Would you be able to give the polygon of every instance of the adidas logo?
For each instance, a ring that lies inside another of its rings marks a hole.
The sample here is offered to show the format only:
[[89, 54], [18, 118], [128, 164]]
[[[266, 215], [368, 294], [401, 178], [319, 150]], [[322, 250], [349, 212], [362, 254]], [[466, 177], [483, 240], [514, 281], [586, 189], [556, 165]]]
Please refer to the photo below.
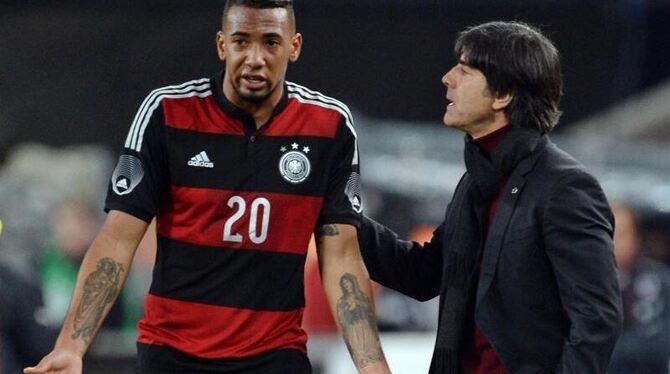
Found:
[[214, 166], [213, 162], [211, 162], [208, 156], [205, 151], [203, 151], [198, 154], [194, 156], [189, 160], [187, 164], [190, 166], [196, 167], [200, 167], [213, 168]]
[[124, 189], [124, 190], [128, 188], [128, 186], [127, 179], [123, 178], [116, 182], [116, 186], [119, 188]]
[[354, 196], [351, 202], [353, 207], [357, 209], [359, 209], [361, 207], [361, 203], [359, 198], [356, 196]]

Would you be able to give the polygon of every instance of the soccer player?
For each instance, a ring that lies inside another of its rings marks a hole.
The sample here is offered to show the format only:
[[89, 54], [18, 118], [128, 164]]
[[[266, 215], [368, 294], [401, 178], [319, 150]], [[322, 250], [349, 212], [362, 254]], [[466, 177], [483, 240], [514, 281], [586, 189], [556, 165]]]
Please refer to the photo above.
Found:
[[547, 135], [557, 123], [560, 113], [558, 106], [562, 88], [559, 55], [551, 41], [534, 28], [519, 22], [492, 22], [468, 28], [459, 35], [454, 48], [458, 63], [442, 77], [448, 103], [443, 120], [445, 125], [466, 133], [464, 158], [466, 169], [454, 193], [443, 222], [425, 245], [401, 240], [387, 228], [366, 219], [359, 232], [364, 259], [373, 279], [384, 285], [420, 300], [428, 300], [440, 295], [440, 313], [436, 344], [430, 369], [431, 374], [575, 373], [605, 373], [621, 326], [621, 308], [612, 243], [613, 217], [600, 186], [579, 162], [553, 144]]
[[[81, 373], [83, 355], [124, 283], [134, 252], [153, 216], [157, 220], [158, 251], [151, 289], [145, 300], [145, 314], [138, 324], [138, 364], [140, 373], [311, 373], [311, 367], [306, 355], [306, 336], [300, 325], [304, 305], [303, 276], [305, 256], [312, 231], [316, 233], [324, 288], [357, 370], [362, 373], [389, 373], [375, 325], [369, 280], [359, 252], [356, 232], [361, 210], [357, 141], [349, 109], [341, 102], [285, 80], [288, 63], [298, 59], [304, 38], [296, 31], [291, 0], [228, 0], [224, 7], [221, 30], [215, 35], [218, 54], [226, 70], [214, 76], [154, 90], [143, 102], [131, 126], [110, 184], [105, 206], [110, 214], [83, 262], [73, 299], [54, 350], [34, 368], [25, 368], [24, 373]], [[340, 285], [346, 281], [357, 288], [355, 299]]]

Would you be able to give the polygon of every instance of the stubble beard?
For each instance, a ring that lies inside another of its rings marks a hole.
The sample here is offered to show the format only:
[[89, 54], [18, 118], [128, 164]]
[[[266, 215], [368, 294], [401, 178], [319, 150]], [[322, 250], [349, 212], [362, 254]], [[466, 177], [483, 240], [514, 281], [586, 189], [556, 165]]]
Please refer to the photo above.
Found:
[[264, 93], [251, 91], [246, 93], [242, 91], [239, 87], [233, 87], [239, 97], [244, 101], [250, 104], [257, 105], [261, 104], [268, 100], [269, 98], [275, 91], [279, 85], [279, 83]]

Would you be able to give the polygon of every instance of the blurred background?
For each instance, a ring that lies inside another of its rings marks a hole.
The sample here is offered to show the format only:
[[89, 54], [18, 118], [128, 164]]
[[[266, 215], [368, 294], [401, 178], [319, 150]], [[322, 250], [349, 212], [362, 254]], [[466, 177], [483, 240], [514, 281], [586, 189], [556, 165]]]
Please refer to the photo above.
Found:
[[[623, 217], [617, 251], [627, 259], [619, 262], [626, 310], [626, 332], [615, 352], [612, 373], [670, 373], [670, 365], [670, 177], [670, 1], [666, 0], [296, 0], [297, 25], [305, 40], [300, 60], [289, 68], [288, 79], [342, 100], [353, 110], [360, 142], [366, 212], [404, 236], [426, 241], [439, 221], [464, 168], [462, 161], [463, 135], [443, 127], [441, 120], [447, 102], [440, 78], [456, 61], [452, 49], [457, 32], [470, 25], [493, 20], [521, 20], [541, 28], [556, 44], [562, 56], [564, 80], [563, 118], [551, 138], [585, 164], [601, 182], [611, 202], [621, 204]], [[103, 219], [102, 204], [116, 156], [140, 102], [154, 88], [216, 74], [222, 67], [215, 53], [214, 38], [219, 26], [223, 1], [148, 0], [144, 1], [0, 0], [0, 217], [4, 225], [0, 248], [0, 373], [11, 373], [39, 358], [51, 345], [65, 312], [80, 259]], [[376, 298], [383, 343], [395, 373], [427, 373], [437, 321], [436, 301], [416, 303], [390, 290], [378, 286]], [[142, 298], [148, 287], [155, 246], [150, 234], [138, 255], [125, 291], [87, 357], [87, 373], [133, 372], [135, 321], [142, 312]], [[310, 352], [316, 373], [333, 374], [354, 372], [344, 346], [335, 334], [323, 302], [312, 258], [306, 268], [308, 305], [304, 327], [310, 331]]]

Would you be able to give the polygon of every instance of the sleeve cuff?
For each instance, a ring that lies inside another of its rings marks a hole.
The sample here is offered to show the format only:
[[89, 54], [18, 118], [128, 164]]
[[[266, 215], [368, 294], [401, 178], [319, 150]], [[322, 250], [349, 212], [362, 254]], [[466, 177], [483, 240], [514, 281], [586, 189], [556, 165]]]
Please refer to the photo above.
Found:
[[105, 206], [104, 210], [107, 213], [112, 210], [117, 210], [131, 215], [148, 223], [152, 221], [154, 214], [140, 208], [133, 206], [117, 202], [110, 202], [108, 201]]
[[359, 215], [354, 213], [349, 214], [327, 215], [321, 216], [317, 222], [317, 226], [328, 224], [346, 224], [354, 226], [358, 230], [361, 226], [361, 219]]

